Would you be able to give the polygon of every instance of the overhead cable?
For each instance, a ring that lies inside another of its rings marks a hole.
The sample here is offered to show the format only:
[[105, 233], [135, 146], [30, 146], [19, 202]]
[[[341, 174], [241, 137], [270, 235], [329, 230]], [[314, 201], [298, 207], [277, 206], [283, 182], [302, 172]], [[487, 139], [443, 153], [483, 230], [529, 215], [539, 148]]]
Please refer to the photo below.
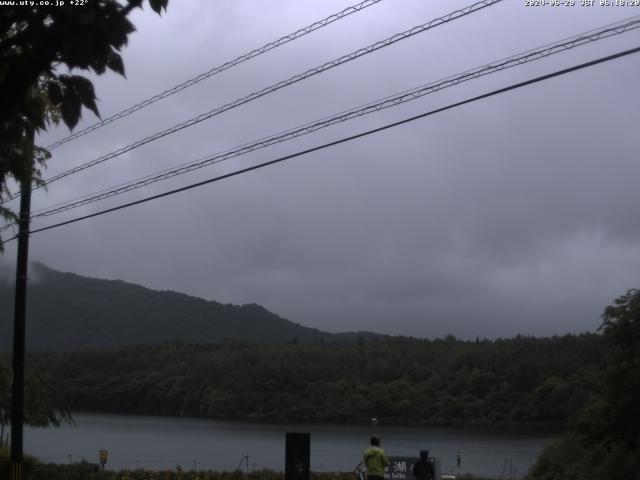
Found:
[[[498, 3], [503, 0], [482, 0], [466, 7], [394, 35], [331, 61], [303, 72], [227, 104], [202, 114], [169, 128], [151, 135], [119, 149], [42, 181], [39, 185], [32, 187], [36, 189], [42, 187], [61, 179], [107, 161], [153, 141], [172, 134], [232, 109], [323, 72], [406, 39]], [[9, 197], [7, 201], [15, 198], [20, 194], [15, 194]]]
[[383, 0], [365, 0], [355, 5], [348, 7], [341, 11], [324, 18], [294, 32], [237, 57], [183, 82], [175, 86], [142, 101], [109, 117], [99, 121], [87, 127], [57, 141], [46, 147], [50, 151], [70, 141], [85, 135], [113, 122], [125, 117], [160, 100], [175, 94], [204, 80], [251, 59], [299, 38], [378, 3]]
[[[33, 230], [29, 233], [37, 233], [49, 230], [113, 212], [196, 188], [205, 185], [269, 166], [291, 159], [377, 133], [471, 103], [537, 83], [600, 64], [640, 52], [640, 46], [570, 67], [505, 87], [411, 117], [376, 128], [288, 155], [269, 161], [175, 189], [97, 212]], [[16, 239], [17, 235], [7, 240], [3, 244]]]
[[523, 65], [580, 46], [601, 40], [608, 37], [640, 28], [640, 15], [630, 19], [593, 30], [534, 49], [483, 65], [449, 77], [349, 110], [249, 143], [175, 167], [125, 183], [46, 208], [35, 211], [31, 216], [31, 220], [56, 214], [102, 200], [195, 170], [308, 134], [324, 128], [378, 111], [406, 103], [455, 85], [516, 66]]

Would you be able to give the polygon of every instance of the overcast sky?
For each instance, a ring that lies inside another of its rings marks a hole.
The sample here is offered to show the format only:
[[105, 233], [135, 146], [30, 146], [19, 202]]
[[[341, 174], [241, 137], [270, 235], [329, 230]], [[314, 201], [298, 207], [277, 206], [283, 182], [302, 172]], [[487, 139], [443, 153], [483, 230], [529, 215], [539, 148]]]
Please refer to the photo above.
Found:
[[[423, 337], [454, 335], [463, 338], [558, 334], [596, 330], [603, 308], [627, 289], [640, 286], [639, 148], [640, 103], [640, 54], [461, 107], [368, 137], [150, 203], [32, 236], [30, 257], [56, 269], [94, 277], [121, 279], [156, 289], [169, 289], [225, 303], [257, 303], [294, 322], [328, 331], [363, 330]], [[48, 192], [34, 192], [33, 211], [217, 152], [499, 59], [640, 13], [640, 8], [592, 6], [528, 7], [523, 0], [505, 1], [284, 89], [49, 186]], [[104, 117], [281, 36], [354, 4], [356, 0], [170, 0], [168, 12], [160, 18], [147, 8], [131, 17], [137, 28], [124, 52], [127, 79], [111, 74], [93, 78]], [[44, 177], [53, 175], [361, 47], [472, 3], [458, 0], [384, 0], [377, 5], [209, 79], [118, 122], [56, 149]], [[62, 215], [33, 222], [35, 228], [185, 185], [372, 128], [558, 69], [640, 45], [638, 30], [451, 88], [409, 104], [377, 113]], [[43, 146], [69, 134], [64, 126], [39, 137]], [[7, 245], [5, 259], [15, 258], [15, 244]], [[96, 121], [91, 112], [84, 112], [84, 127]]]

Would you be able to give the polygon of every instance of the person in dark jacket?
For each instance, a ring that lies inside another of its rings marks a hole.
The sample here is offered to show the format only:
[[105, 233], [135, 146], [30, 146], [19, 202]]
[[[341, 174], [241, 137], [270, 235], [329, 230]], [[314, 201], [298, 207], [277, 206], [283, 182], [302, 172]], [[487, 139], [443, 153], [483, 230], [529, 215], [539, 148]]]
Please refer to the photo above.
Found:
[[417, 480], [430, 480], [434, 479], [435, 474], [433, 462], [429, 458], [429, 450], [419, 450], [420, 458], [413, 464], [412, 471], [416, 479]]

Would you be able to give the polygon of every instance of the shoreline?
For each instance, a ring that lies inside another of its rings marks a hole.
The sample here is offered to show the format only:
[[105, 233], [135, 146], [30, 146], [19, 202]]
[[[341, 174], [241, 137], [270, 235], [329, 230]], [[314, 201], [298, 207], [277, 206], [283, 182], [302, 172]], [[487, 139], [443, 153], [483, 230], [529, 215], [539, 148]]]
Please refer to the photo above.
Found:
[[[239, 424], [257, 424], [267, 426], [287, 425], [298, 426], [304, 425], [313, 426], [359, 427], [360, 428], [371, 427], [371, 423], [363, 420], [343, 421], [320, 421], [296, 419], [264, 418], [219, 418], [199, 416], [147, 413], [112, 411], [86, 410], [80, 409], [71, 411], [72, 415], [97, 415], [153, 418], [162, 419], [178, 419]], [[536, 423], [516, 422], [493, 424], [479, 422], [475, 423], [453, 422], [415, 422], [394, 420], [382, 421], [375, 428], [393, 429], [398, 428], [410, 428], [449, 429], [475, 431], [490, 431], [503, 432], [516, 431], [524, 429], [545, 434], [561, 434], [569, 427], [565, 424], [555, 424], [551, 423], [545, 424]]]

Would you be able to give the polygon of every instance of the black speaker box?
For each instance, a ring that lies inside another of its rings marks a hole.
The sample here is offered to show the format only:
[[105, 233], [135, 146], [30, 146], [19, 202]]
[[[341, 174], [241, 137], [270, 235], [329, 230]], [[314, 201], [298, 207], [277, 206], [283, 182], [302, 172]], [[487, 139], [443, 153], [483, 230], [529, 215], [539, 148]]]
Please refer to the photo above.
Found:
[[309, 480], [310, 476], [310, 433], [286, 433], [285, 462], [285, 480]]

